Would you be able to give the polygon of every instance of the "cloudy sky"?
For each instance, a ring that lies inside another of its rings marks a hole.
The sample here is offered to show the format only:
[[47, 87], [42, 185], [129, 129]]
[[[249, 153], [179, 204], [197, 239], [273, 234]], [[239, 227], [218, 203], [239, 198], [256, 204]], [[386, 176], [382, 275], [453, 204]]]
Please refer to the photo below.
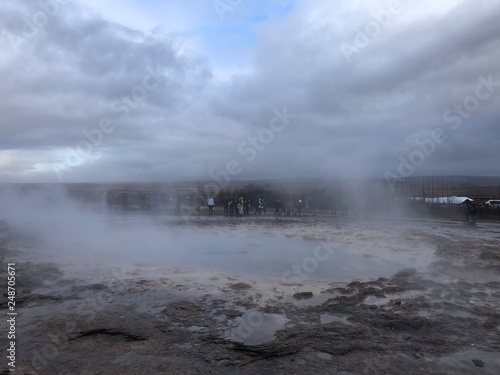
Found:
[[80, 182], [147, 181], [356, 176], [387, 177], [436, 174], [465, 175], [500, 175], [500, 66], [500, 0], [389, 1], [383, 0], [104, 0], [4, 0], [0, 2], [0, 182]]

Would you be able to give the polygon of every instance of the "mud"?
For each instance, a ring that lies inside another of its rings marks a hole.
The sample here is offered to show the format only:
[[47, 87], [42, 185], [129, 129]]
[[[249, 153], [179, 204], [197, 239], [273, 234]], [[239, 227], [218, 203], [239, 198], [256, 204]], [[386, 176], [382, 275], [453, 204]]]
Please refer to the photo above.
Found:
[[[216, 222], [200, 219], [178, 225], [194, 231], [207, 227], [229, 236], [236, 231], [271, 237], [280, 236], [309, 241], [313, 250], [319, 242], [335, 239], [347, 247], [350, 253], [391, 265], [380, 269], [381, 274], [398, 267], [391, 275], [359, 277], [359, 270], [353, 269], [350, 282], [335, 278], [335, 262], [329, 265], [333, 277], [319, 267], [306, 278], [289, 280], [281, 275], [296, 261], [283, 257], [281, 270], [273, 278], [266, 274], [253, 276], [224, 269], [209, 269], [136, 263], [124, 265], [123, 261], [83, 264], [71, 258], [50, 256], [40, 252], [35, 242], [28, 246], [23, 234], [1, 224], [2, 287], [5, 291], [6, 262], [16, 261], [17, 278], [17, 374], [24, 374], [342, 374], [500, 374], [500, 228], [492, 223], [470, 228], [455, 224], [435, 222], [418, 225], [397, 222], [383, 223], [368, 221], [345, 222], [324, 218], [297, 220], [257, 220]], [[258, 240], [248, 239], [234, 253], [259, 251]], [[392, 247], [388, 257], [381, 251], [367, 251]], [[245, 263], [258, 258], [243, 258]], [[346, 273], [350, 266], [338, 270]]]

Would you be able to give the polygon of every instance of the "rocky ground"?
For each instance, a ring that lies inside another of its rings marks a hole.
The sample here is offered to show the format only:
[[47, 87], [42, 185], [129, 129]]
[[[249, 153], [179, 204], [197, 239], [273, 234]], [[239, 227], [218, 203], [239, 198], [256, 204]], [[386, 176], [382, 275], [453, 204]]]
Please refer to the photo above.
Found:
[[[6, 290], [6, 263], [16, 261], [16, 308], [18, 312], [16, 331], [16, 373], [23, 374], [385, 374], [500, 374], [500, 226], [480, 223], [474, 228], [457, 223], [434, 223], [416, 230], [413, 236], [424, 237], [434, 252], [434, 259], [424, 269], [406, 268], [391, 276], [341, 283], [326, 280], [306, 283], [245, 277], [218, 272], [142, 266], [127, 270], [108, 266], [99, 267], [44, 260], [34, 250], [17, 246], [23, 234], [1, 226], [2, 290]], [[277, 220], [226, 224], [232, 226], [246, 225], [284, 234], [300, 233], [314, 241], [331, 232], [333, 227], [350, 225], [326, 219], [316, 219], [313, 223]], [[2, 310], [7, 308], [7, 299], [2, 297]], [[398, 223], [387, 222], [388, 228]]]

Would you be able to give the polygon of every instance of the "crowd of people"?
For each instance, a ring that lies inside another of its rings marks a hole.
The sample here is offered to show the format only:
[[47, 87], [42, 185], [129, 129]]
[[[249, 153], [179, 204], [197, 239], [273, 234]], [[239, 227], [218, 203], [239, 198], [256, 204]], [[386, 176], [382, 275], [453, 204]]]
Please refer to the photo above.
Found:
[[[285, 203], [280, 200], [276, 200], [274, 203], [275, 210], [273, 215], [296, 216], [301, 216], [303, 213], [308, 214], [309, 210], [309, 201], [300, 199], [297, 201], [290, 200]], [[250, 215], [250, 210], [252, 206], [252, 203], [250, 199], [246, 199], [242, 196], [226, 197], [223, 202], [224, 212], [224, 216], [237, 216]], [[254, 203], [255, 208], [254, 215], [267, 215], [267, 204], [264, 198], [257, 198]]]
[[300, 199], [296, 201], [290, 200], [284, 202], [280, 200], [276, 200], [275, 205], [275, 210], [274, 215], [296, 216], [300, 216], [304, 213], [307, 215], [309, 212], [309, 201]]
[[[181, 213], [182, 202], [187, 203], [179, 193], [177, 197], [153, 192], [136, 194], [131, 198], [127, 192], [122, 192], [120, 198], [120, 205], [126, 210], [132, 206], [137, 209], [137, 205], [142, 211], [166, 211], [169, 207], [173, 208], [174, 213]], [[267, 201], [263, 198], [256, 198], [252, 204], [252, 199], [246, 199], [242, 196], [224, 197], [224, 201], [219, 203], [223, 206], [223, 212], [224, 216], [239, 216], [250, 215], [252, 206], [255, 207], [253, 215], [267, 215]], [[309, 213], [309, 201], [300, 199], [296, 200], [291, 199], [284, 201], [278, 199], [274, 201], [274, 215], [282, 216], [300, 216]], [[208, 216], [214, 215], [214, 209], [216, 206], [216, 200], [213, 195], [209, 195], [205, 202], [208, 209]], [[200, 211], [200, 206], [202, 206], [202, 202], [200, 199], [195, 202], [196, 211]], [[108, 205], [111, 204], [112, 196], [108, 191], [107, 195]], [[190, 200], [188, 206], [193, 204]]]
[[[248, 215], [250, 211], [249, 212], [251, 205], [250, 200], [235, 196], [231, 198], [226, 197], [223, 202], [224, 212], [224, 216], [239, 216]], [[259, 209], [259, 214], [261, 214], [261, 209]], [[256, 213], [257, 215], [257, 208]], [[259, 201], [260, 203], [260, 198]], [[265, 208], [264, 211], [265, 213]]]
[[[200, 207], [206, 205], [208, 209], [207, 214], [212, 217], [216, 211], [216, 207], [223, 207], [223, 215], [227, 216], [262, 215], [268, 215], [268, 205], [264, 197], [258, 197], [253, 199], [242, 196], [227, 196], [221, 200], [220, 196], [216, 197], [209, 195], [204, 198], [195, 199], [180, 194], [174, 195], [167, 195], [166, 193], [148, 192], [127, 193], [128, 192], [109, 192], [105, 193], [107, 199], [108, 205], [121, 205], [124, 210], [133, 209], [139, 209], [143, 211], [170, 211], [175, 214], [182, 214], [182, 209], [188, 207], [195, 207], [197, 212], [203, 212]], [[308, 199], [287, 199], [285, 200], [277, 199], [272, 202], [270, 206], [274, 209], [273, 214], [279, 216], [300, 216], [309, 214], [310, 206]], [[344, 217], [346, 210], [343, 206], [339, 209]], [[335, 206], [331, 214], [337, 216], [337, 208]]]

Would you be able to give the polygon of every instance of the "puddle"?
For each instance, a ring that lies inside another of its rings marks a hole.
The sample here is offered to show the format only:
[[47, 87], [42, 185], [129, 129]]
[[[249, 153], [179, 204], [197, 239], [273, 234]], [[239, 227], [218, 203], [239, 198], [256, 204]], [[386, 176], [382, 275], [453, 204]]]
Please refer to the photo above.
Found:
[[322, 352], [318, 352], [317, 355], [318, 358], [329, 361], [330, 360], [333, 358], [332, 355], [331, 355], [327, 353]]
[[347, 320], [350, 316], [351, 315], [339, 314], [332, 315], [327, 313], [326, 313], [320, 315], [320, 320], [321, 324], [327, 324], [331, 323], [338, 322], [348, 325], [352, 325], [352, 323]]
[[432, 312], [424, 310], [420, 311], [418, 311], [417, 316], [425, 318], [428, 318], [433, 316]]
[[234, 322], [236, 326], [228, 330], [226, 338], [229, 340], [240, 342], [246, 345], [257, 345], [272, 341], [276, 338], [275, 333], [279, 330], [285, 328], [285, 324], [289, 321], [284, 315], [276, 314], [269, 314], [253, 311], [245, 313], [242, 317], [237, 318]]
[[384, 298], [379, 298], [375, 296], [369, 296], [365, 298], [364, 303], [364, 304], [369, 305], [383, 306], [391, 301], [391, 298], [386, 297]]

